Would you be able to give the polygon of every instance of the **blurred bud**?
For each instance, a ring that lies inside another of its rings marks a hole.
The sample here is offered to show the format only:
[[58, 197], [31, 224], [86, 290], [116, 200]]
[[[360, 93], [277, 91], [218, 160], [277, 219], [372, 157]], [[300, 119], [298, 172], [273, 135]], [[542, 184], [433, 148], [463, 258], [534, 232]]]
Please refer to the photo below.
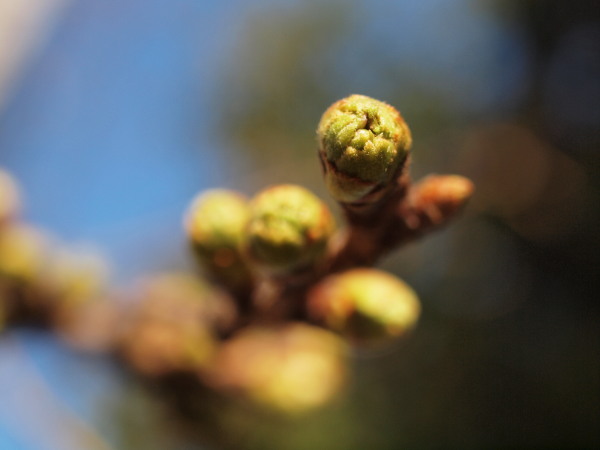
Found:
[[38, 281], [51, 296], [50, 312], [53, 326], [64, 341], [74, 348], [86, 351], [98, 352], [110, 350], [116, 340], [119, 321], [116, 304], [108, 300], [108, 265], [101, 256], [89, 250], [58, 248], [52, 252], [48, 269], [43, 273], [43, 278]]
[[239, 251], [249, 217], [249, 210], [246, 199], [237, 192], [217, 189], [203, 193], [194, 200], [186, 216], [185, 225], [195, 253], [198, 259], [208, 271], [220, 281], [232, 288], [243, 288], [249, 283], [250, 275], [246, 266], [240, 255]]
[[175, 321], [186, 316], [191, 320], [205, 322], [210, 328], [217, 329], [228, 328], [235, 318], [236, 312], [231, 298], [222, 290], [192, 275], [184, 273], [165, 273], [144, 279], [139, 284], [137, 294], [142, 301], [138, 310], [143, 317], [154, 318], [169, 318]]
[[15, 217], [20, 207], [20, 203], [17, 185], [9, 174], [0, 168], [0, 227], [4, 223]]
[[203, 323], [194, 324], [187, 322], [179, 324], [156, 320], [151, 320], [136, 323], [134, 328], [130, 331], [123, 347], [126, 360], [134, 369], [143, 375], [150, 376], [160, 376], [178, 372], [195, 371], [208, 361], [214, 349], [215, 343], [213, 337]]
[[122, 348], [127, 362], [140, 374], [153, 377], [182, 372], [193, 372], [207, 364], [214, 350], [215, 343], [214, 338], [204, 324], [200, 323], [196, 324], [186, 321], [180, 324], [157, 320], [147, 320], [135, 324], [134, 328], [130, 330]]
[[309, 315], [320, 323], [350, 339], [354, 344], [365, 344], [383, 342], [392, 337], [401, 336], [414, 327], [420, 314], [420, 303], [414, 291], [402, 281], [391, 275], [374, 269], [361, 268], [350, 270], [341, 274], [329, 276], [312, 289], [309, 294], [308, 305]]
[[26, 323], [49, 324], [49, 309], [53, 299], [51, 293], [46, 291], [43, 280], [49, 265], [49, 259], [51, 252], [50, 242], [47, 236], [34, 228], [17, 223], [9, 223], [0, 230], [0, 296], [5, 305], [4, 312], [5, 320], [11, 323]]
[[0, 230], [0, 280], [2, 279], [20, 282], [31, 282], [38, 276], [45, 265], [48, 255], [48, 244], [46, 238], [38, 231], [30, 227], [19, 224], [14, 224], [6, 227]]
[[182, 274], [166, 274], [143, 280], [136, 295], [139, 301], [128, 325], [124, 332], [121, 343], [122, 352], [126, 360], [137, 370], [145, 375], [156, 376], [179, 371], [195, 371], [207, 364], [213, 353], [216, 344], [215, 329], [231, 320], [234, 313], [230, 300], [224, 293], [209, 286], [190, 276]]
[[420, 182], [417, 186], [416, 194], [419, 202], [432, 205], [434, 204], [445, 211], [455, 211], [462, 206], [472, 196], [474, 189], [474, 185], [470, 180], [464, 177], [456, 175], [452, 175], [438, 176], [430, 175]]
[[277, 411], [288, 413], [300, 413], [326, 404], [343, 386], [346, 373], [346, 347], [338, 337], [328, 331], [308, 325], [296, 323], [276, 328], [267, 328], [253, 327], [244, 329], [222, 345], [207, 376], [208, 382], [218, 388], [223, 388]]
[[332, 196], [337, 200], [344, 203], [368, 203], [376, 201], [386, 193], [401, 166], [406, 159], [412, 142], [410, 130], [397, 110], [387, 104], [362, 95], [352, 95], [335, 103], [328, 108], [322, 117], [317, 130], [319, 145], [319, 154], [324, 167], [326, 184]]
[[59, 335], [67, 344], [73, 348], [87, 352], [108, 352], [113, 348], [117, 341], [121, 323], [121, 316], [115, 299], [103, 297], [89, 299], [85, 303], [67, 308], [62, 308], [54, 314], [54, 324]]
[[75, 308], [104, 294], [107, 288], [109, 268], [106, 262], [99, 254], [86, 250], [73, 250], [65, 248], [56, 248], [51, 256], [50, 261], [50, 266], [45, 274], [45, 283], [48, 289], [53, 292], [57, 300], [57, 308], [62, 309]]
[[251, 202], [251, 218], [248, 226], [247, 251], [251, 259], [260, 267], [274, 274], [284, 274], [316, 264], [325, 254], [328, 241], [335, 229], [335, 223], [332, 215], [327, 206], [316, 196], [302, 187], [293, 185], [279, 185], [263, 190]]

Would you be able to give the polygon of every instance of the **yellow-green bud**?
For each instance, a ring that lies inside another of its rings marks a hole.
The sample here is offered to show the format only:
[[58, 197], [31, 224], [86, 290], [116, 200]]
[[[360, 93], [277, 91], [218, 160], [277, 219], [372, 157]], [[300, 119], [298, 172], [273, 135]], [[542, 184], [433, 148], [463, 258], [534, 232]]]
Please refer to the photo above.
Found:
[[328, 241], [335, 229], [335, 223], [332, 215], [327, 206], [316, 196], [304, 188], [294, 185], [279, 185], [263, 190], [251, 202], [251, 218], [248, 225], [246, 249], [249, 256], [259, 267], [275, 274], [289, 273], [316, 264], [325, 253]]
[[37, 322], [41, 320], [47, 323], [49, 308], [53, 303], [54, 297], [46, 288], [47, 274], [50, 265], [51, 248], [49, 238], [34, 228], [18, 223], [11, 222], [0, 228], [0, 301], [5, 303], [5, 318], [8, 322], [24, 320]]
[[343, 386], [346, 373], [346, 347], [339, 337], [325, 330], [316, 327], [298, 323], [290, 323], [284, 326], [269, 328], [252, 327], [242, 330], [222, 345], [206, 376], [208, 381], [216, 387], [232, 391], [269, 408], [286, 413], [302, 413], [326, 404]]
[[367, 203], [375, 201], [384, 195], [408, 154], [412, 142], [410, 130], [398, 111], [386, 103], [361, 95], [352, 95], [335, 103], [328, 108], [322, 117], [317, 130], [320, 157], [324, 167], [326, 184], [332, 196], [337, 200], [344, 203]]
[[4, 278], [20, 282], [32, 282], [37, 278], [44, 269], [47, 263], [49, 250], [47, 239], [39, 231], [27, 226], [19, 224], [12, 224], [0, 229], [0, 279]]
[[240, 246], [244, 237], [249, 216], [249, 211], [247, 199], [235, 191], [216, 189], [201, 194], [194, 200], [186, 216], [185, 225], [196, 255], [202, 264], [221, 281], [232, 287], [242, 287], [248, 282], [250, 275], [240, 254]]
[[407, 285], [396, 277], [375, 269], [359, 268], [336, 275], [329, 276], [312, 289], [309, 295], [308, 308], [310, 316], [320, 323], [350, 339], [353, 343], [360, 344], [378, 343], [392, 337], [401, 336], [414, 327], [420, 314], [420, 303], [414, 291]]
[[13, 218], [17, 213], [20, 207], [20, 203], [18, 191], [16, 184], [10, 175], [6, 172], [0, 169], [0, 226], [5, 222]]

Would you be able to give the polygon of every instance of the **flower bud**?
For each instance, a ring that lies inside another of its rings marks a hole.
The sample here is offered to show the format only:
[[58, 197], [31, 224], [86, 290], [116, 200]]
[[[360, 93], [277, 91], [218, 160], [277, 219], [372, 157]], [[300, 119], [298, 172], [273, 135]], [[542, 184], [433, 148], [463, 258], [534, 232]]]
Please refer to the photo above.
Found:
[[373, 202], [384, 196], [407, 156], [412, 142], [410, 130], [397, 110], [390, 105], [362, 95], [352, 95], [335, 103], [328, 108], [322, 117], [317, 130], [319, 146], [319, 154], [323, 164], [326, 184], [332, 196], [337, 200], [344, 203], [360, 204]]
[[49, 250], [47, 239], [43, 234], [33, 228], [19, 224], [12, 224], [8, 226], [0, 229], [0, 282], [2, 279], [14, 281], [21, 283], [31, 283], [41, 274], [47, 264]]
[[329, 276], [321, 282], [309, 293], [308, 304], [309, 315], [320, 323], [350, 339], [353, 343], [362, 344], [382, 342], [391, 337], [401, 336], [414, 327], [420, 314], [420, 303], [414, 291], [402, 281], [391, 275], [378, 270], [362, 268], [350, 270], [341, 274]]
[[473, 182], [464, 177], [456, 175], [430, 175], [418, 183], [412, 193], [414, 203], [421, 205], [425, 205], [429, 208], [435, 207], [446, 214], [455, 212], [466, 203], [467, 200], [472, 196], [474, 189]]
[[250, 279], [250, 274], [240, 254], [240, 245], [243, 239], [249, 217], [249, 210], [246, 199], [235, 191], [217, 189], [203, 193], [196, 198], [189, 210], [185, 221], [185, 225], [195, 253], [198, 259], [210, 273], [223, 283], [234, 288], [242, 288], [248, 284]]
[[0, 227], [0, 302], [4, 302], [4, 310], [5, 320], [11, 323], [47, 323], [50, 318], [49, 314], [54, 298], [51, 292], [47, 291], [46, 275], [50, 266], [51, 247], [49, 238], [39, 230], [19, 223], [7, 223], [4, 227]]
[[325, 253], [328, 241], [335, 228], [335, 223], [332, 215], [327, 206], [316, 196], [304, 188], [294, 185], [279, 185], [263, 190], [251, 202], [251, 218], [248, 225], [246, 249], [249, 256], [259, 267], [275, 274], [288, 273], [308, 267], [318, 262]]
[[347, 351], [344, 344], [337, 336], [325, 330], [304, 324], [292, 323], [285, 326], [270, 328], [251, 327], [242, 330], [221, 346], [213, 364], [205, 375], [208, 382], [217, 388], [221, 388], [241, 395], [264, 406], [285, 413], [300, 413], [322, 406], [330, 400], [342, 387], [345, 379]]

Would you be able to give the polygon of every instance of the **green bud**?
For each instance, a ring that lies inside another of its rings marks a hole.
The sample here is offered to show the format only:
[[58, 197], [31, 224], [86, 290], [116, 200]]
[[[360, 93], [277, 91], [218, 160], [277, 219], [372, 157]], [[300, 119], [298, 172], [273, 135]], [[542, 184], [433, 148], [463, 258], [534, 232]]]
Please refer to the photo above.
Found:
[[320, 157], [324, 167], [326, 184], [332, 196], [337, 200], [344, 203], [367, 203], [375, 201], [383, 196], [406, 158], [412, 143], [410, 131], [400, 114], [395, 108], [387, 104], [362, 95], [352, 95], [335, 103], [328, 108], [322, 117], [317, 130]]
[[325, 253], [328, 241], [335, 228], [335, 222], [327, 206], [316, 196], [304, 188], [294, 185], [278, 185], [260, 192], [251, 203], [251, 217], [248, 226], [246, 249], [250, 257], [259, 267], [276, 274], [287, 273], [310, 266], [318, 262]]
[[213, 363], [205, 375], [208, 382], [215, 387], [231, 391], [268, 408], [289, 414], [306, 412], [326, 404], [342, 387], [345, 381], [347, 352], [344, 343], [335, 335], [320, 328], [298, 323], [289, 323], [284, 326], [264, 328], [258, 327], [250, 327], [240, 331], [221, 346]]
[[322, 324], [348, 338], [355, 343], [360, 344], [378, 343], [392, 337], [401, 336], [414, 327], [420, 314], [420, 303], [414, 291], [407, 285], [396, 277], [378, 270], [362, 268], [350, 270], [341, 274], [329, 276], [312, 289], [309, 295], [308, 305], [309, 315]]
[[246, 198], [234, 191], [215, 189], [201, 194], [194, 200], [188, 212], [185, 222], [187, 232], [198, 260], [219, 280], [234, 288], [246, 286], [250, 278], [249, 272], [240, 254], [239, 249], [244, 237], [249, 215], [249, 209]]

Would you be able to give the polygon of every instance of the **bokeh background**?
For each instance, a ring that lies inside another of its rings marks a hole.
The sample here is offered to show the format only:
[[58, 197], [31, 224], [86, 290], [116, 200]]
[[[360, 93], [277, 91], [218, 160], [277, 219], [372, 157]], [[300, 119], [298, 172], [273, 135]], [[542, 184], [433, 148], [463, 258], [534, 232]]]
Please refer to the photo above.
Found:
[[[474, 179], [478, 191], [464, 214], [445, 230], [405, 247], [380, 265], [408, 281], [420, 295], [424, 308], [423, 320], [410, 340], [380, 355], [358, 354], [353, 363], [354, 378], [345, 397], [322, 411], [297, 420], [273, 421], [232, 413], [227, 432], [238, 439], [240, 449], [358, 449], [535, 447], [588, 448], [600, 445], [600, 338], [598, 330], [600, 115], [600, 4], [594, 0], [425, 0], [369, 1], [231, 0], [216, 2], [197, 0], [0, 0], [0, 164], [20, 181], [26, 204], [25, 218], [47, 230], [62, 241], [101, 253], [110, 263], [113, 284], [123, 287], [141, 274], [191, 266], [181, 227], [182, 212], [197, 191], [221, 185], [252, 193], [265, 185], [282, 182], [301, 183], [326, 198], [316, 157], [314, 130], [322, 111], [332, 102], [353, 92], [369, 95], [398, 106], [414, 133], [414, 178], [432, 172], [461, 174]], [[69, 352], [49, 334], [15, 329], [0, 339], [0, 448], [9, 450], [84, 449], [202, 449], [211, 447], [180, 433], [160, 404], [106, 360]]]

